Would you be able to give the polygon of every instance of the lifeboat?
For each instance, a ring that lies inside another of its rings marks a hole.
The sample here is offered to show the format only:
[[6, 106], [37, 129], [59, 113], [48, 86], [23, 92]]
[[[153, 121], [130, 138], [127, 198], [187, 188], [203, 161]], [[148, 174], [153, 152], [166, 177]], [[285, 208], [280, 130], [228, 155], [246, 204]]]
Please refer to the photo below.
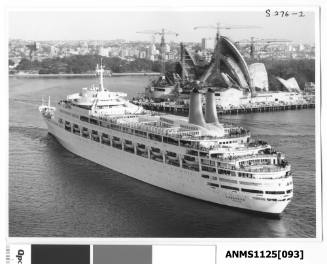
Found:
[[194, 157], [188, 156], [184, 156], [183, 161], [185, 163], [189, 165], [198, 165], [198, 160]]
[[92, 140], [99, 142], [100, 140], [100, 139], [99, 135], [96, 134], [92, 134], [91, 137]]
[[83, 128], [82, 132], [82, 136], [85, 137], [89, 137], [89, 133], [88, 129]]
[[128, 148], [134, 149], [134, 146], [132, 142], [133, 141], [125, 140], [124, 145], [127, 149]]
[[162, 163], [163, 159], [163, 154], [162, 154], [160, 149], [155, 149], [151, 148], [150, 152], [151, 158], [152, 159], [159, 161], [161, 161]]
[[136, 146], [137, 150], [138, 151], [142, 153], [146, 153], [147, 151], [147, 149], [145, 145], [141, 144], [137, 144], [137, 148]]
[[125, 140], [124, 143], [124, 150], [129, 152], [134, 153], [134, 143], [133, 145], [132, 141], [128, 140]]
[[76, 134], [80, 134], [80, 127], [79, 129], [78, 125], [74, 125], [73, 128], [73, 133]]
[[112, 142], [116, 144], [121, 144], [121, 139], [116, 137], [113, 137]]
[[166, 157], [168, 160], [175, 161], [179, 160], [179, 159], [176, 153], [168, 152], [166, 153]]
[[71, 130], [71, 126], [70, 122], [65, 122], [65, 129], [67, 130]]
[[101, 140], [101, 141], [103, 144], [110, 145], [110, 139], [107, 137], [103, 137], [102, 135]]

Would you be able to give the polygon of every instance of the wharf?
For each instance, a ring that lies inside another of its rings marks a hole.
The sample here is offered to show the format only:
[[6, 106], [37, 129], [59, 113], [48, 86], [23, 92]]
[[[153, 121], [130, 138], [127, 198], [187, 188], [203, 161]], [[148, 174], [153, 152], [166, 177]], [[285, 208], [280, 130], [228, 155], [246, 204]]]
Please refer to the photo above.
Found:
[[[240, 107], [239, 108], [235, 107], [228, 108], [223, 109], [217, 107], [217, 113], [221, 115], [228, 115], [248, 113], [265, 112], [279, 111], [294, 110], [307, 109], [311, 108], [315, 108], [315, 103], [297, 103], [295, 104], [284, 104], [262, 105], [252, 105]], [[173, 103], [169, 103], [165, 102], [161, 103], [148, 102], [137, 100], [133, 100], [132, 102], [137, 105], [141, 106], [148, 110], [156, 111], [160, 112], [175, 113], [187, 114], [189, 110], [189, 105], [177, 105]]]

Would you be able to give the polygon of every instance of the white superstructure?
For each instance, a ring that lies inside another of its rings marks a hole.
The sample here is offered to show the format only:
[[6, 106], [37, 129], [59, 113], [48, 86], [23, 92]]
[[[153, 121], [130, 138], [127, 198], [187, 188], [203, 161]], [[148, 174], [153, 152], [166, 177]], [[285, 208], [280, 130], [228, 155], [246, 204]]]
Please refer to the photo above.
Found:
[[66, 100], [60, 101], [56, 107], [42, 104], [39, 108], [48, 127], [49, 133], [55, 136], [62, 145], [70, 151], [80, 156], [134, 178], [171, 191], [192, 197], [224, 205], [268, 213], [278, 214], [282, 212], [290, 201], [293, 195], [293, 185], [290, 166], [284, 158], [283, 154], [274, 150], [265, 142], [252, 140], [249, 131], [243, 128], [219, 123], [217, 116], [214, 92], [209, 90], [206, 96], [206, 112], [204, 117], [202, 111], [200, 94], [195, 89], [191, 94], [189, 118], [171, 115], [150, 112], [129, 102], [124, 98], [126, 94], [108, 91], [103, 85], [103, 70], [102, 66], [96, 69], [100, 76], [100, 85], [89, 88], [84, 88], [81, 93], [69, 95]]

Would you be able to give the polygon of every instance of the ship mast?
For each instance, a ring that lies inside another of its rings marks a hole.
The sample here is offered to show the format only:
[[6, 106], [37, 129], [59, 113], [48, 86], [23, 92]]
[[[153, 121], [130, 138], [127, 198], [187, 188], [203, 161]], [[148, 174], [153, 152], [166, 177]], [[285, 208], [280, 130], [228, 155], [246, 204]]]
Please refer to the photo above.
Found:
[[104, 91], [103, 77], [104, 69], [102, 63], [102, 58], [101, 61], [100, 68], [98, 64], [97, 63], [96, 73], [99, 74], [100, 84], [100, 89], [98, 90], [103, 91]]

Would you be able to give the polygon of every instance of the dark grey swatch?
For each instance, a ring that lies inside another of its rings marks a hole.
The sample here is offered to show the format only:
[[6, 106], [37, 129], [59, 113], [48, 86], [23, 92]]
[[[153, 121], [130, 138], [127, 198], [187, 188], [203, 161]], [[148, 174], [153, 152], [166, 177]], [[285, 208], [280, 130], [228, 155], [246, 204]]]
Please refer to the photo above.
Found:
[[152, 246], [146, 245], [95, 245], [93, 248], [93, 264], [152, 264]]
[[31, 256], [32, 264], [90, 264], [90, 245], [32, 245]]

